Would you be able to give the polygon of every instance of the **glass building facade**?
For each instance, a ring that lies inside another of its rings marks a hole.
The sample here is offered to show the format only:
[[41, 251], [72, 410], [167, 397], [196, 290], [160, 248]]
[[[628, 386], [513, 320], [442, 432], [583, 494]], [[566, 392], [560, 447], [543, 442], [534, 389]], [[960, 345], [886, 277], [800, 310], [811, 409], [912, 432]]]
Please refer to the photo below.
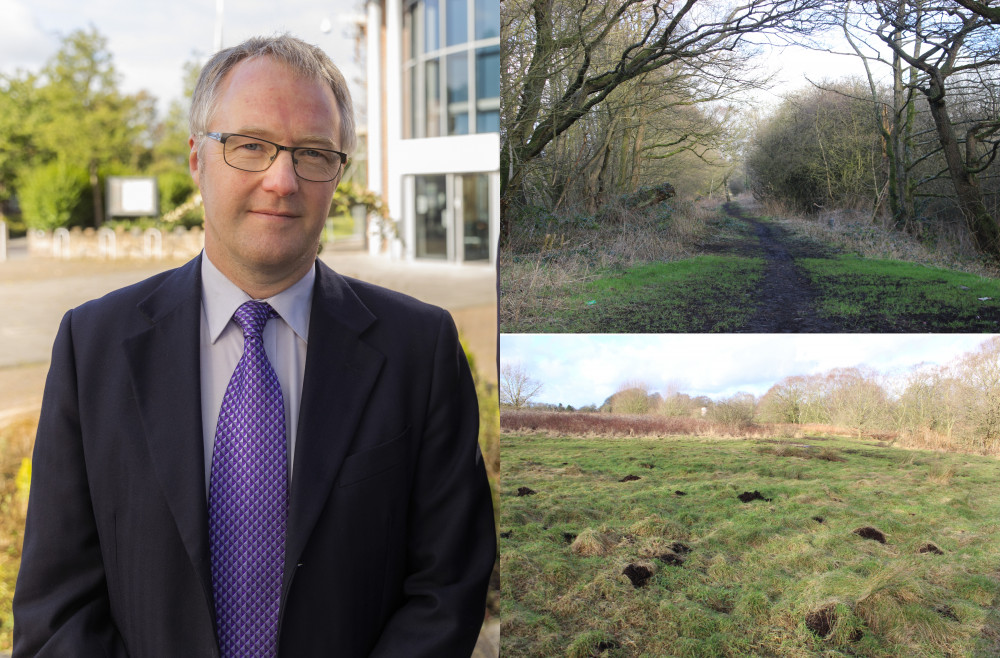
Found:
[[404, 16], [403, 32], [404, 72], [404, 138], [420, 138], [478, 133], [499, 132], [500, 101], [499, 96], [500, 65], [499, 4], [497, 0], [417, 0], [407, 5]]
[[[378, 155], [368, 169], [382, 168], [373, 188], [387, 199], [390, 215], [400, 220], [398, 231], [406, 258], [464, 263], [489, 263], [495, 260], [499, 218], [500, 30], [499, 0], [368, 0], [369, 67], [378, 58], [379, 79], [373, 80], [369, 73], [369, 132], [380, 129]], [[373, 48], [373, 36], [378, 35], [380, 48]], [[379, 107], [378, 120], [372, 119], [374, 107]]]

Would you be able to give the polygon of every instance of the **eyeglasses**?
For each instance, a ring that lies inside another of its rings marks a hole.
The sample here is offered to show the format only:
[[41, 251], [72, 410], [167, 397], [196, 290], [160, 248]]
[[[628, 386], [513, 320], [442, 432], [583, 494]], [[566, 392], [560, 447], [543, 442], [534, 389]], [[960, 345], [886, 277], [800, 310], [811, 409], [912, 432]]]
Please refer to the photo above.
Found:
[[328, 182], [336, 179], [347, 160], [347, 155], [339, 151], [309, 147], [289, 147], [255, 137], [231, 133], [210, 132], [203, 135], [221, 143], [224, 148], [224, 160], [230, 167], [249, 172], [260, 172], [268, 169], [282, 150], [290, 152], [295, 173], [304, 180], [315, 182]]

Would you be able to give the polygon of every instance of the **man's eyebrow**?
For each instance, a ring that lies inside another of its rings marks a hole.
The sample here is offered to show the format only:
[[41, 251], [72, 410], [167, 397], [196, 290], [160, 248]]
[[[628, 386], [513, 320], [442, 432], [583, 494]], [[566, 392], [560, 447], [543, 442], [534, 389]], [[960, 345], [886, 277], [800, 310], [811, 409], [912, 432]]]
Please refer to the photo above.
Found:
[[[333, 150], [339, 150], [338, 143], [329, 137], [314, 135], [305, 135], [296, 140], [296, 146], [303, 145], [315, 146], [319, 148], [327, 148]], [[245, 127], [235, 132], [237, 133], [253, 137], [259, 137], [273, 142], [270, 131], [261, 128]]]

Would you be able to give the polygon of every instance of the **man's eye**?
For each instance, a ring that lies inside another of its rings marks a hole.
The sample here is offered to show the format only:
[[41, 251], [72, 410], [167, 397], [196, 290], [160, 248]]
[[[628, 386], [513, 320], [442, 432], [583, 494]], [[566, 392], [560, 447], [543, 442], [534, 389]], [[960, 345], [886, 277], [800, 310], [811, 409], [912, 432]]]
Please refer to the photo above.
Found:
[[256, 151], [263, 150], [264, 145], [260, 143], [254, 142], [249, 142], [238, 147], [242, 150], [245, 150], [253, 152]]

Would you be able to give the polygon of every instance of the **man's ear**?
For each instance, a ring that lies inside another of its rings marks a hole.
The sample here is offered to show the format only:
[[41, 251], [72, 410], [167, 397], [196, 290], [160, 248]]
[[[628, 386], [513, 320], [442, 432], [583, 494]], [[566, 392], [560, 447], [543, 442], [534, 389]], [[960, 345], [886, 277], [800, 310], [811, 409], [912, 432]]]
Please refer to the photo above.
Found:
[[190, 150], [189, 155], [189, 169], [195, 183], [200, 187], [199, 176], [199, 164], [198, 149], [196, 145], [196, 141], [194, 135], [189, 136], [189, 146]]

